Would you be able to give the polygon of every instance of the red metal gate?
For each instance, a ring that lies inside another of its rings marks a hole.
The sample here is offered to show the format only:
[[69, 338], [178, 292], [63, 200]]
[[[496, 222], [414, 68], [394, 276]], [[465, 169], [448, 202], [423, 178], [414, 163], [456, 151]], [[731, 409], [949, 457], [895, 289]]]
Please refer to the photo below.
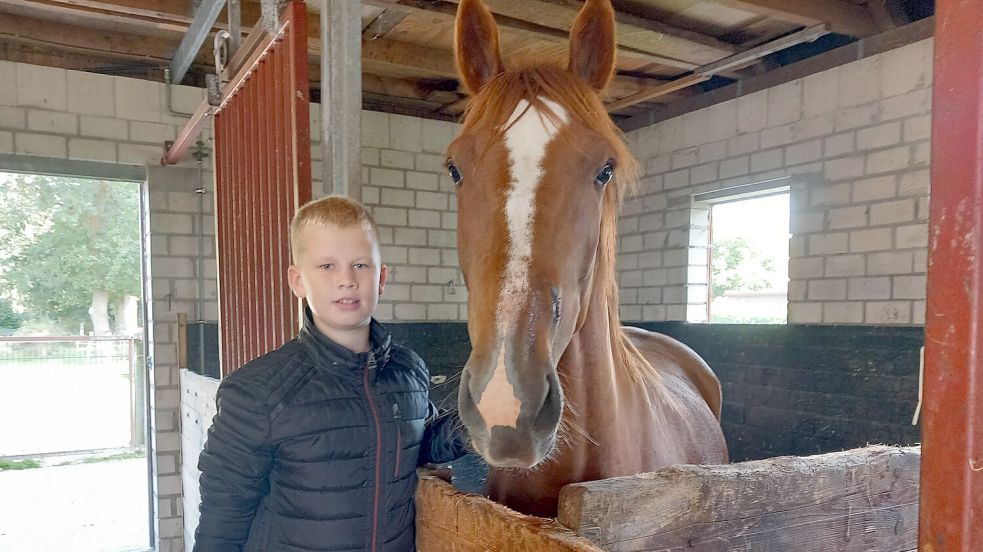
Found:
[[941, 0], [937, 3], [933, 86], [930, 239], [925, 340], [923, 444], [920, 492], [919, 550], [926, 552], [978, 552], [983, 550], [983, 357], [983, 161], [983, 3], [978, 0]]
[[293, 1], [285, 9], [275, 32], [264, 36], [244, 66], [229, 83], [214, 117], [216, 199], [221, 361], [223, 375], [232, 372], [247, 362], [278, 347], [293, 337], [299, 329], [300, 309], [286, 282], [286, 273], [290, 262], [289, 223], [297, 207], [311, 198], [309, 90], [306, 14], [304, 2]]

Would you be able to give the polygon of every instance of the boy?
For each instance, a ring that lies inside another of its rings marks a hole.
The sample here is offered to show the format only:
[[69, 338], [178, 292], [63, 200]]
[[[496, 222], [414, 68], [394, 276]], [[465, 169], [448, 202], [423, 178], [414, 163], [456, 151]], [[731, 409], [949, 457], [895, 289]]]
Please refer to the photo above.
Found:
[[391, 344], [390, 335], [372, 316], [385, 285], [387, 268], [381, 263], [377, 229], [364, 206], [344, 197], [327, 197], [301, 206], [290, 225], [293, 263], [288, 270], [289, 285], [297, 297], [306, 300], [304, 326], [299, 336], [279, 349], [250, 362], [222, 381], [217, 396], [218, 410], [199, 461], [201, 493], [200, 520], [196, 533], [195, 551], [314, 551], [321, 550], [414, 551], [414, 498], [417, 465], [446, 462], [465, 454], [466, 440], [455, 415], [438, 415], [428, 399], [429, 377], [425, 363], [411, 350]]

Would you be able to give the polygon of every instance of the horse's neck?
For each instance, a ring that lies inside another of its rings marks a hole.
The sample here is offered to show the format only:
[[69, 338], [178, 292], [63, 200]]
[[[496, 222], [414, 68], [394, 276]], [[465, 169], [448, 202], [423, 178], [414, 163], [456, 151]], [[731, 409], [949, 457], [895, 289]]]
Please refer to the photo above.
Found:
[[558, 370], [569, 409], [565, 414], [565, 420], [590, 433], [608, 430], [617, 420], [617, 405], [621, 373], [616, 369], [613, 351], [616, 344], [612, 342], [612, 333], [609, 322], [607, 298], [601, 292], [595, 292], [591, 300], [585, 322], [579, 331], [574, 334], [567, 348], [559, 360]]

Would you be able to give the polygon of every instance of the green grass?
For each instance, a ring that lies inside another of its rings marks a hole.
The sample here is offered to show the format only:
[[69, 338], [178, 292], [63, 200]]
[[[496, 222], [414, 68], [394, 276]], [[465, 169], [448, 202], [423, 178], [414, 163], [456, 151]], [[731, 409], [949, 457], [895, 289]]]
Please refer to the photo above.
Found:
[[[88, 464], [116, 461], [140, 458], [146, 458], [146, 453], [142, 450], [123, 452], [105, 456], [92, 456], [61, 463], [57, 464], [49, 464], [49, 466], [60, 466]], [[36, 459], [14, 460], [10, 460], [0, 459], [0, 471], [33, 469], [45, 467], [44, 463]]]
[[145, 452], [141, 450], [115, 454], [107, 456], [97, 456], [84, 458], [80, 460], [60, 465], [75, 464], [89, 464], [130, 459], [139, 458], [143, 458], [146, 456]]
[[31, 459], [23, 460], [8, 460], [0, 459], [0, 471], [15, 470], [22, 470], [38, 468], [42, 467], [42, 465], [39, 461]]

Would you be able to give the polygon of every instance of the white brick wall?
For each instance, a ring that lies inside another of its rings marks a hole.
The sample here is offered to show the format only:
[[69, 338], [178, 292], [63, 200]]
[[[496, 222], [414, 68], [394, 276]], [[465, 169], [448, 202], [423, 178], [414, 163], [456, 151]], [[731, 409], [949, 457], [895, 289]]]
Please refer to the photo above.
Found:
[[[467, 294], [457, 270], [456, 241], [456, 201], [453, 185], [444, 168], [444, 152], [459, 129], [457, 124], [375, 112], [362, 112], [363, 202], [369, 207], [379, 226], [383, 260], [389, 267], [389, 280], [376, 314], [379, 320], [398, 322], [429, 321], [465, 321]], [[312, 149], [320, 156], [318, 136], [312, 133]], [[318, 109], [312, 107], [312, 129], [317, 127]], [[315, 182], [315, 190], [321, 190], [319, 182]]]
[[693, 245], [692, 224], [687, 215], [693, 194], [785, 176], [804, 175], [791, 186], [789, 321], [803, 323], [923, 324], [926, 267], [932, 41], [926, 40], [678, 117], [627, 134], [633, 151], [645, 167], [640, 196], [626, 202], [621, 221], [619, 268], [624, 320], [685, 319], [688, 305], [698, 309], [702, 282], [642, 269], [643, 258], [662, 267], [685, 266], [701, 256], [685, 254]]
[[[183, 550], [185, 529], [193, 521], [192, 532], [197, 520], [185, 520], [184, 516], [189, 500], [196, 504], [192, 512], [197, 512], [197, 481], [192, 488], [187, 485], [187, 465], [196, 465], [198, 449], [189, 449], [183, 442], [194, 427], [185, 427], [183, 379], [179, 375], [177, 352], [177, 315], [182, 312], [193, 322], [198, 311], [199, 277], [204, 281], [200, 317], [206, 320], [218, 320], [216, 275], [208, 269], [214, 258], [214, 224], [212, 220], [212, 195], [207, 193], [203, 205], [203, 215], [199, 214], [198, 195], [194, 191], [198, 185], [197, 169], [183, 167], [161, 168], [152, 166], [148, 176], [151, 238], [152, 313], [154, 321], [155, 415], [159, 472], [156, 494], [157, 503], [167, 505], [160, 510], [158, 523], [162, 549]], [[209, 191], [213, 188], [212, 172], [205, 172], [203, 178], [205, 189]], [[199, 227], [203, 229], [202, 262], [198, 262]], [[178, 466], [171, 472], [164, 471], [165, 466]]]

